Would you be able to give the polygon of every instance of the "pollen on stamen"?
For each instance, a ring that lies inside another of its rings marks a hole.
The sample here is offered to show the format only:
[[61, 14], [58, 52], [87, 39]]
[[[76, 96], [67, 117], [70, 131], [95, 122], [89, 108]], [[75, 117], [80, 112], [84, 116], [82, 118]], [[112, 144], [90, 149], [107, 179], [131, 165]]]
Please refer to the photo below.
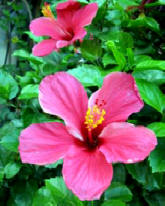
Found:
[[44, 5], [42, 8], [42, 12], [45, 17], [55, 18], [54, 17], [54, 16], [51, 10], [50, 5], [50, 3], [49, 5], [46, 1]]
[[106, 113], [104, 109], [99, 108], [99, 106], [98, 105], [94, 105], [91, 110], [91, 108], [88, 108], [87, 112], [86, 113], [85, 120], [84, 124], [88, 125], [86, 127], [90, 132], [93, 128], [94, 129], [98, 127], [98, 125], [102, 124], [102, 123], [104, 120], [104, 116]]

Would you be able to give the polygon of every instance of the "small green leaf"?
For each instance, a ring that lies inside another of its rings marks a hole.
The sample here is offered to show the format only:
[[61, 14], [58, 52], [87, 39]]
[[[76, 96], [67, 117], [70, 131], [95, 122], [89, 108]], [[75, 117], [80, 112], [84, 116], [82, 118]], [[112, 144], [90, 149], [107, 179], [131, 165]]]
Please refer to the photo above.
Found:
[[141, 28], [140, 27], [148, 28], [156, 32], [160, 32], [158, 31], [160, 30], [158, 22], [153, 18], [151, 17], [147, 17], [144, 15], [140, 15], [137, 19], [134, 20], [130, 20], [129, 25], [127, 26], [134, 28], [139, 28], [137, 27]]
[[161, 122], [154, 122], [150, 124], [149, 123], [148, 128], [154, 131], [157, 137], [165, 137], [165, 123]]
[[100, 43], [98, 41], [94, 40], [84, 40], [82, 44], [81, 45], [81, 52], [83, 57], [88, 60], [92, 61], [96, 60], [101, 57], [102, 53], [102, 49]]
[[10, 179], [16, 175], [19, 171], [21, 167], [21, 164], [15, 162], [11, 162], [7, 164], [4, 169], [4, 173], [7, 179]]
[[52, 194], [54, 198], [54, 200], [56, 200], [60, 206], [83, 206], [83, 204], [76, 196], [71, 193], [72, 192], [68, 190], [62, 178], [58, 177], [56, 178], [52, 178], [48, 180], [46, 180], [46, 188], [51, 191]]
[[17, 82], [15, 80], [11, 75], [4, 71], [0, 70], [0, 98], [8, 100], [10, 100], [16, 97], [17, 94], [19, 89], [18, 88]]
[[126, 165], [126, 167], [128, 171], [131, 175], [138, 183], [142, 184], [144, 188], [150, 191], [157, 189], [161, 189], [160, 188], [159, 184], [161, 176], [157, 176], [156, 174], [152, 174], [151, 169], [148, 165], [147, 162], [140, 162], [142, 163], [130, 164]]
[[116, 62], [113, 56], [107, 53], [103, 56], [102, 60], [104, 67], [105, 67], [110, 64], [111, 64], [115, 65], [116, 63]]
[[163, 94], [159, 88], [156, 84], [153, 84], [143, 80], [136, 79], [136, 82], [141, 96], [144, 101], [149, 105], [154, 108], [161, 113], [162, 113], [165, 105], [164, 104], [164, 98]]
[[37, 98], [38, 96], [38, 85], [32, 84], [28, 84], [27, 86], [23, 87], [22, 91], [21, 89], [21, 93], [18, 98], [18, 99], [22, 100], [23, 99], [28, 99]]
[[161, 60], [148, 60], [140, 62], [136, 65], [136, 71], [139, 70], [165, 70], [165, 61]]
[[145, 80], [145, 81], [157, 84], [158, 85], [164, 84], [165, 82], [165, 73], [164, 71], [156, 70], [146, 70], [142, 71], [135, 71], [133, 72], [133, 76], [137, 79]]
[[126, 63], [126, 60], [123, 54], [118, 50], [113, 41], [108, 41], [107, 44], [107, 46], [112, 52], [117, 64], [120, 66], [121, 70], [125, 67]]
[[33, 199], [33, 203], [32, 206], [40, 206], [38, 205], [47, 206], [57, 206], [56, 202], [53, 197], [51, 193], [48, 189], [45, 188], [47, 187], [43, 187], [39, 189], [35, 195]]
[[45, 167], [50, 169], [55, 168], [57, 168], [58, 165], [62, 165], [63, 164], [63, 160], [61, 159], [62, 160], [58, 160], [56, 163], [45, 165]]
[[150, 165], [152, 167], [152, 171], [153, 173], [158, 172], [165, 172], [165, 156], [164, 152], [165, 144], [165, 140], [163, 139], [159, 139], [158, 142], [158, 144], [155, 150], [151, 152], [149, 159]]
[[126, 202], [131, 201], [132, 197], [132, 194], [130, 190], [127, 186], [117, 182], [113, 182], [110, 186], [105, 192], [105, 198], [106, 200], [110, 199], [119, 200]]
[[92, 86], [96, 86], [101, 87], [103, 79], [102, 78], [101, 73], [98, 67], [91, 65], [83, 64], [85, 65], [78, 66], [78, 67], [74, 69], [68, 70], [68, 74], [69, 73], [75, 77], [86, 87]]

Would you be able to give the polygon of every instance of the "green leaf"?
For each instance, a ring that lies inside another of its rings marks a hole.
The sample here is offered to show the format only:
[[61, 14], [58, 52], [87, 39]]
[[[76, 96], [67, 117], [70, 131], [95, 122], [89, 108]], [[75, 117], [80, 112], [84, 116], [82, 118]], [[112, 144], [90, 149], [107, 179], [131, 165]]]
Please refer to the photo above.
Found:
[[15, 162], [11, 162], [7, 164], [4, 169], [4, 173], [7, 179], [10, 179], [14, 177], [19, 171], [21, 167], [21, 164]]
[[102, 53], [102, 49], [100, 43], [98, 41], [94, 40], [84, 40], [82, 44], [81, 45], [81, 52], [83, 57], [88, 60], [92, 61], [97, 60], [100, 56], [101, 58]]
[[13, 124], [13, 122], [10, 123], [6, 124], [1, 128], [0, 129], [0, 139], [1, 137], [0, 143], [3, 147], [10, 151], [17, 152], [18, 144], [18, 138], [21, 130], [22, 129]]
[[56, 178], [52, 178], [48, 180], [46, 180], [46, 188], [51, 191], [52, 194], [54, 198], [58, 203], [59, 204], [61, 205], [59, 206], [83, 206], [83, 203], [75, 196], [71, 193], [72, 192], [68, 190], [62, 178], [58, 177]]
[[13, 56], [22, 57], [20, 58], [25, 59], [31, 61], [33, 63], [38, 65], [39, 64], [43, 64], [44, 62], [42, 58], [34, 56], [27, 51], [23, 49], [18, 49], [20, 50], [15, 50], [13, 54]]
[[37, 191], [37, 192], [34, 197], [32, 206], [40, 206], [38, 205], [47, 206], [57, 206], [56, 202], [53, 197], [50, 191], [44, 187], [43, 187], [41, 188]]
[[109, 31], [105, 32], [102, 32], [100, 35], [100, 39], [101, 37], [102, 41], [112, 41], [114, 42], [116, 46], [119, 50], [121, 52], [125, 55], [126, 52], [128, 48], [133, 48], [134, 44], [133, 38], [130, 34], [130, 33], [119, 31]]
[[102, 204], [100, 205], [103, 206], [125, 206], [127, 205], [123, 202], [119, 200], [108, 200], [110, 201], [106, 201]]
[[154, 122], [148, 125], [149, 130], [150, 129], [153, 130], [157, 137], [165, 137], [165, 123], [161, 122]]
[[165, 70], [165, 61], [161, 60], [147, 60], [145, 61], [139, 62], [136, 66], [136, 70]]
[[128, 27], [136, 28], [140, 27], [138, 28], [143, 27], [148, 28], [156, 32], [160, 32], [158, 31], [160, 30], [158, 22], [153, 18], [151, 17], [147, 17], [143, 14], [141, 15], [136, 19], [134, 20], [130, 20]]
[[91, 3], [96, 2], [98, 4], [99, 8], [103, 6], [106, 2], [106, 0], [90, 0]]
[[112, 182], [110, 186], [105, 192], [105, 200], [111, 199], [124, 201], [125, 202], [131, 201], [132, 197], [132, 194], [130, 190], [127, 186], [117, 182], [113, 182], [113, 184]]
[[151, 152], [149, 159], [150, 165], [152, 167], [152, 171], [153, 173], [158, 172], [165, 172], [165, 157], [164, 152], [165, 144], [165, 140], [163, 139], [159, 139], [158, 142], [158, 144], [155, 150]]
[[32, 206], [33, 199], [34, 195], [37, 190], [37, 184], [34, 178], [33, 180], [32, 177], [28, 180], [26, 179], [27, 180], [21, 179], [22, 180], [17, 179], [17, 181], [13, 184], [11, 189], [10, 191], [11, 195], [8, 198], [8, 205], [17, 206]]
[[124, 184], [126, 179], [126, 170], [123, 164], [117, 164], [113, 165], [113, 172], [114, 170], [113, 175], [113, 181], [115, 182], [119, 182]]
[[133, 72], [133, 76], [137, 79], [145, 80], [145, 81], [157, 84], [158, 85], [164, 84], [165, 82], [165, 72], [158, 70], [145, 70], [143, 71], [135, 71]]
[[165, 199], [164, 192], [162, 191], [158, 192], [148, 193], [145, 191], [143, 195], [149, 206], [164, 206], [165, 204]]
[[165, 105], [164, 104], [164, 97], [161, 91], [157, 85], [155, 84], [153, 84], [143, 80], [136, 79], [136, 81], [140, 94], [142, 98], [145, 102], [146, 103], [152, 107], [154, 108], [161, 113], [162, 113]]
[[144, 188], [150, 191], [157, 189], [159, 189], [160, 188], [159, 183], [160, 183], [160, 179], [161, 177], [155, 174], [152, 174], [151, 169], [146, 162], [140, 162], [142, 163], [130, 164], [126, 165], [126, 167], [128, 171], [134, 179], [138, 182], [143, 185]]
[[57, 168], [58, 165], [62, 165], [63, 164], [63, 160], [61, 159], [56, 162], [56, 163], [45, 165], [45, 167], [50, 169], [55, 168]]
[[116, 62], [113, 56], [107, 53], [103, 56], [102, 60], [104, 67], [105, 67], [110, 64], [115, 65], [116, 63]]
[[69, 73], [75, 77], [82, 83], [84, 87], [95, 86], [101, 87], [103, 79], [102, 80], [101, 72], [100, 72], [98, 67], [96, 66], [84, 64], [85, 65], [78, 66], [78, 67], [74, 69], [68, 70], [68, 74]]
[[108, 41], [107, 44], [107, 46], [112, 52], [117, 64], [120, 66], [121, 70], [125, 67], [126, 63], [126, 60], [123, 54], [118, 50], [113, 41]]
[[35, 36], [32, 32], [28, 31], [25, 31], [27, 32], [23, 32], [29, 36], [29, 38], [30, 38], [36, 42], [42, 42], [40, 41], [44, 40], [44, 38], [40, 36]]
[[37, 98], [38, 96], [38, 85], [34, 84], [28, 84], [27, 86], [23, 87], [22, 91], [21, 89], [21, 93], [18, 98], [18, 99], [22, 100], [23, 99], [28, 99]]
[[10, 100], [16, 97], [16, 96], [18, 92], [18, 87], [17, 83], [13, 77], [11, 75], [4, 71], [0, 70], [0, 98], [8, 100]]

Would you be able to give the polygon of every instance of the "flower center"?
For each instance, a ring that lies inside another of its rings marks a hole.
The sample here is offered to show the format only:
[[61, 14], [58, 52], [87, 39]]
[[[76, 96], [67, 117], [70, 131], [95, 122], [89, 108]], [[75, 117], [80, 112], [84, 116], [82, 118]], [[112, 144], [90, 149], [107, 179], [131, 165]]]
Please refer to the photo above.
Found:
[[42, 12], [45, 17], [55, 18], [54, 17], [54, 16], [51, 10], [50, 6], [51, 5], [45, 2], [44, 6], [42, 8]]
[[89, 131], [98, 127], [98, 125], [102, 124], [102, 123], [104, 120], [104, 115], [106, 114], [105, 110], [98, 106], [99, 105], [95, 105], [91, 108], [88, 108], [87, 112], [86, 113], [84, 125], [85, 123], [86, 127], [88, 130]]

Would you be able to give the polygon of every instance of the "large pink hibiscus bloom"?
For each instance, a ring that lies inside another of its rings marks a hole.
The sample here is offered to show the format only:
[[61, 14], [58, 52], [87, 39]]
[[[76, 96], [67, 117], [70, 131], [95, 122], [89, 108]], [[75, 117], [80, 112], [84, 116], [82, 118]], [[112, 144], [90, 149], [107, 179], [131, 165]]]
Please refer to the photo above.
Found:
[[137, 112], [143, 107], [143, 103], [140, 97], [133, 77], [129, 74], [119, 72], [115, 72], [105, 77], [102, 88], [93, 94], [88, 101], [87, 95], [83, 87], [79, 81], [72, 76], [65, 72], [59, 72], [54, 75], [47, 76], [41, 82], [39, 90], [39, 98], [40, 104], [44, 112], [61, 117], [65, 121], [65, 125], [61, 123], [54, 122], [33, 124], [21, 132], [19, 149], [22, 162], [26, 163], [42, 165], [52, 163], [62, 158], [64, 159], [63, 169], [62, 173], [67, 186], [82, 200], [88, 200], [99, 199], [104, 190], [110, 185], [113, 174], [112, 163], [118, 162], [125, 163], [134, 163], [144, 160], [155, 147], [157, 143], [156, 137], [152, 131], [142, 126], [138, 126], [125, 122], [130, 114]]
[[80, 3], [73, 0], [67, 0], [69, 1], [63, 3], [59, 3], [56, 8], [57, 14], [57, 18], [56, 20], [50, 10], [50, 8], [47, 4], [47, 8], [43, 9], [44, 13], [46, 17], [41, 17], [33, 20], [30, 25], [30, 29], [33, 34], [37, 36], [47, 36], [51, 38], [42, 41], [33, 47], [33, 55], [38, 56], [44, 56], [49, 54], [54, 51], [58, 51], [61, 48], [69, 45], [74, 43], [77, 40], [82, 40], [86, 34], [87, 33], [85, 29], [84, 28], [85, 26], [90, 24], [92, 20], [95, 16], [97, 12], [98, 8], [97, 4], [96, 3], [92, 3], [83, 7], [82, 8]]

